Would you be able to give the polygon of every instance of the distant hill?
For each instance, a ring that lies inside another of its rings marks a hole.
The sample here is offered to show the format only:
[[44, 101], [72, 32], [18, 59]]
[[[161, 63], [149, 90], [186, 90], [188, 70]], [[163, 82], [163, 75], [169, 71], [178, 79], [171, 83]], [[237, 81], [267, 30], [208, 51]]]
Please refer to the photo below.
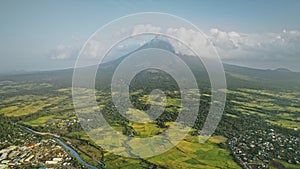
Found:
[[[300, 73], [293, 72], [288, 69], [284, 68], [280, 68], [275, 70], [266, 70], [250, 68], [239, 66], [227, 64], [223, 64], [226, 73], [227, 83], [229, 88], [244, 88], [242, 87], [265, 89], [269, 88], [282, 89], [299, 89], [300, 83]], [[58, 87], [70, 87], [72, 83], [72, 79], [73, 69], [67, 69], [63, 70], [50, 71], [38, 72], [23, 72], [19, 74], [0, 75], [0, 80], [25, 81], [32, 81], [41, 82], [46, 81]], [[157, 38], [155, 38], [141, 47], [132, 52], [118, 58], [112, 61], [100, 65], [97, 76], [96, 87], [100, 89], [108, 89], [110, 85], [111, 78], [116, 68], [121, 62], [124, 58], [128, 57], [131, 53], [147, 48], [158, 48], [170, 51], [170, 52], [175, 53], [172, 45], [167, 41]], [[209, 81], [207, 73], [203, 65], [198, 57], [186, 55], [177, 54], [190, 68], [193, 72], [200, 86], [203, 85], [209, 85]], [[150, 78], [154, 73], [148, 75], [150, 76], [144, 76], [142, 77]], [[87, 67], [83, 69], [88, 69], [92, 67]], [[158, 71], [156, 75], [160, 75]]]
[[292, 72], [292, 71], [286, 68], [278, 68], [273, 71], [280, 72]]

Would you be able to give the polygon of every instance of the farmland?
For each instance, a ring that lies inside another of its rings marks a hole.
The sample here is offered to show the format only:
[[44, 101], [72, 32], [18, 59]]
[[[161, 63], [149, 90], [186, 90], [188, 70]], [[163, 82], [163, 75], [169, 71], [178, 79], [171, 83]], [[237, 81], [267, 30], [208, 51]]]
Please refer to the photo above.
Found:
[[[282, 89], [275, 85], [268, 88], [258, 83], [257, 79], [235, 73], [230, 82], [234, 80], [236, 86], [229, 85], [227, 92], [227, 101], [222, 118], [213, 136], [203, 143], [198, 142], [202, 128], [207, 116], [211, 97], [209, 87], [204, 86], [199, 93], [195, 92], [188, 93], [189, 98], [200, 97], [199, 113], [195, 124], [185, 138], [172, 148], [163, 153], [153, 157], [143, 158], [129, 158], [120, 156], [108, 151], [103, 148], [104, 141], [108, 140], [115, 145], [114, 152], [127, 152], [118, 139], [113, 137], [96, 140], [92, 140], [88, 134], [94, 134], [105, 133], [112, 136], [113, 134], [102, 128], [95, 128], [87, 131], [83, 130], [73, 105], [71, 87], [64, 79], [54, 80], [35, 80], [27, 81], [16, 79], [0, 81], [0, 91], [1, 95], [0, 106], [0, 116], [11, 121], [11, 125], [17, 123], [41, 132], [49, 132], [56, 134], [76, 151], [87, 162], [99, 168], [104, 168], [99, 162], [105, 164], [105, 168], [223, 168], [246, 168], [250, 166], [259, 165], [268, 168], [283, 166], [287, 168], [299, 168], [299, 153], [298, 142], [300, 125], [299, 121], [300, 115], [300, 91], [287, 87]], [[152, 151], [161, 148], [155, 145], [148, 147], [141, 142], [135, 140], [159, 135], [171, 127], [182, 109], [180, 93], [175, 85], [168, 86], [170, 80], [162, 75], [151, 72], [150, 76], [159, 76], [160, 83], [165, 84], [161, 89], [165, 94], [164, 96], [154, 95], [150, 97], [151, 89], [156, 88], [158, 84], [151, 78], [147, 81], [142, 81], [137, 78], [131, 85], [129, 98], [134, 106], [125, 111], [126, 115], [142, 120], [142, 123], [129, 120], [119, 113], [113, 103], [110, 90], [105, 86], [97, 85], [95, 96], [98, 106], [81, 109], [83, 114], [89, 114], [91, 110], [99, 109], [112, 128], [120, 133], [134, 139], [126, 143], [130, 146], [141, 146], [144, 151]], [[156, 120], [149, 121], [149, 116], [146, 112], [152, 105], [165, 105], [166, 107]], [[253, 87], [248, 87], [241, 81], [250, 79], [249, 83], [254, 82]], [[82, 105], [88, 104], [88, 101], [83, 94]], [[288, 148], [288, 154], [282, 156], [281, 151]], [[88, 120], [91, 124], [97, 119], [89, 118]], [[92, 90], [81, 88], [86, 93]], [[140, 76], [149, 76], [148, 72]], [[14, 130], [4, 130], [9, 132]]]

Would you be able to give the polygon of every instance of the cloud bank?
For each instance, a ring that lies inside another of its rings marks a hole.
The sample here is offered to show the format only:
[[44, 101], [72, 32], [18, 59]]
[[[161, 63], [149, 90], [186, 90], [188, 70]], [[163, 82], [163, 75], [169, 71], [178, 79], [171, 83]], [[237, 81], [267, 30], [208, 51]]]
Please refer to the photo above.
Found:
[[64, 60], [73, 59], [77, 54], [79, 50], [80, 49], [76, 46], [68, 45], [58, 45], [56, 48], [52, 49], [48, 52], [48, 56], [52, 59], [57, 60]]
[[[248, 63], [259, 63], [263, 62], [271, 64], [274, 62], [281, 63], [287, 62], [291, 63], [300, 63], [300, 31], [294, 30], [283, 30], [278, 32], [258, 33], [248, 33], [233, 31], [225, 31], [217, 28], [213, 28], [203, 33], [207, 36], [208, 42], [203, 41], [203, 37], [201, 43], [197, 37], [198, 36], [202, 36], [200, 33], [190, 29], [182, 28], [169, 28], [164, 30], [159, 27], [151, 25], [137, 25], [131, 30], [123, 30], [112, 34], [114, 37], [126, 34], [133, 36], [138, 34], [146, 30], [156, 33], [162, 33], [176, 35], [186, 42], [193, 45], [201, 44], [210, 42], [213, 43], [220, 56], [223, 61], [235, 62], [239, 63], [244, 62], [244, 66]], [[53, 49], [49, 53], [50, 58], [59, 60], [74, 59], [78, 56], [79, 48], [78, 46], [64, 45], [60, 45]], [[95, 59], [100, 52], [101, 54], [106, 47], [105, 42], [97, 41], [91, 41], [86, 47], [90, 48], [90, 53], [86, 54], [87, 59]], [[120, 44], [115, 48], [118, 54], [126, 53], [129, 45], [131, 50], [140, 46], [147, 42], [144, 41], [146, 40], [138, 39], [127, 44]], [[188, 55], [193, 55], [193, 53], [181, 44], [173, 40], [170, 40], [176, 52]]]
[[232, 60], [236, 59], [251, 60], [271, 61], [280, 60], [286, 61], [291, 60], [296, 60], [300, 61], [300, 47], [300, 32], [295, 30], [291, 31], [284, 30], [278, 33], [272, 33], [250, 34], [245, 33], [230, 31], [232, 32], [227, 32], [217, 29], [211, 29], [208, 33], [210, 39], [213, 43], [219, 52], [222, 58]]

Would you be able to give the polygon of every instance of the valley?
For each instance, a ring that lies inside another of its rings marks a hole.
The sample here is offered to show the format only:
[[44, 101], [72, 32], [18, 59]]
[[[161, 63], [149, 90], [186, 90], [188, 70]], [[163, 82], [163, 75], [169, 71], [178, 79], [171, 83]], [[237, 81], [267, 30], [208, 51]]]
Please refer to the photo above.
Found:
[[[287, 168], [299, 168], [299, 149], [300, 145], [299, 136], [300, 123], [299, 122], [299, 97], [300, 93], [293, 91], [286, 91], [282, 92], [269, 90], [261, 90], [246, 88], [239, 88], [235, 90], [227, 90], [228, 102], [221, 122], [216, 131], [215, 135], [203, 144], [197, 142], [198, 134], [207, 109], [201, 111], [194, 128], [186, 138], [173, 148], [165, 153], [158, 156], [145, 159], [133, 159], [117, 156], [104, 150], [87, 136], [81, 127], [72, 106], [71, 92], [71, 88], [55, 88], [52, 84], [44, 85], [40, 85], [27, 83], [28, 88], [27, 91], [35, 94], [19, 93], [23, 86], [14, 81], [1, 81], [1, 91], [5, 95], [2, 95], [0, 112], [3, 118], [9, 118], [12, 122], [16, 122], [33, 129], [42, 132], [50, 132], [58, 135], [67, 143], [76, 150], [85, 161], [100, 168], [114, 168], [118, 166], [125, 168], [155, 167], [164, 168], [246, 168], [250, 166], [259, 165], [266, 168], [273, 165], [273, 161], [281, 164]], [[115, 129], [122, 132], [127, 135], [133, 134], [132, 137], [147, 137], [152, 136], [164, 131], [176, 117], [180, 109], [178, 97], [175, 92], [168, 91], [170, 98], [167, 103], [167, 108], [159, 120], [152, 123], [140, 124], [120, 119], [117, 121], [113, 121], [111, 100], [108, 92], [99, 90], [97, 93], [97, 100], [99, 100], [99, 107], [104, 114], [109, 113], [108, 121], [112, 121]], [[272, 153], [259, 148], [258, 143], [264, 144], [268, 141], [265, 140], [266, 136], [251, 136], [251, 132], [262, 132], [272, 130], [274, 134], [266, 133], [275, 139], [280, 149], [271, 139], [268, 144], [273, 144], [272, 149]], [[150, 104], [149, 97], [140, 90], [132, 93], [132, 97], [135, 101], [137, 108], [146, 109]], [[210, 93], [199, 94], [204, 104], [209, 102]], [[12, 142], [8, 142], [2, 147], [22, 145], [20, 143]], [[255, 153], [265, 152], [268, 156], [260, 156]], [[106, 165], [104, 166], [100, 165], [96, 162], [97, 160]], [[11, 87], [8, 91], [7, 83]], [[243, 145], [248, 145], [249, 147], [243, 148]], [[290, 150], [290, 154], [283, 153]], [[242, 139], [249, 136], [251, 139]], [[284, 141], [285, 138], [290, 138], [290, 140]], [[35, 142], [29, 140], [28, 144]], [[6, 130], [7, 134], [12, 131]], [[215, 163], [217, 157], [219, 162]], [[13, 91], [11, 86], [15, 86]], [[1, 144], [5, 143], [3, 139]], [[251, 150], [255, 145], [255, 149]]]

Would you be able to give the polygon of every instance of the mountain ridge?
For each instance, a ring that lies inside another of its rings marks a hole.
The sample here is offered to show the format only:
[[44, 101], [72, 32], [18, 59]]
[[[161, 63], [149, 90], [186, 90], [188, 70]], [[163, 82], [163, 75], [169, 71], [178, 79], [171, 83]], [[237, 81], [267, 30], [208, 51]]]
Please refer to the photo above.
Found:
[[[276, 87], [282, 86], [286, 86], [291, 87], [300, 86], [300, 73], [291, 71], [286, 69], [277, 69], [273, 70], [265, 69], [259, 69], [223, 63], [224, 68], [226, 75], [228, 86], [243, 87], [247, 85], [258, 86]], [[188, 55], [184, 55], [176, 53], [174, 49], [170, 43], [166, 41], [161, 40], [156, 37], [147, 43], [133, 51], [114, 60], [101, 64], [98, 68], [97, 78], [99, 79], [103, 78], [101, 85], [108, 86], [115, 69], [120, 64], [123, 59], [127, 57], [131, 54], [137, 51], [147, 48], [158, 48], [166, 50], [171, 52], [175, 54], [181, 58], [190, 68], [196, 77], [199, 81], [203, 81], [204, 78], [207, 84], [209, 81], [207, 80], [208, 76], [206, 70], [201, 61], [198, 57]], [[26, 72], [21, 74], [0, 75], [0, 80], [15, 80], [19, 81], [21, 80], [32, 81], [36, 80], [41, 81], [45, 80], [48, 81], [58, 81], [68, 86], [72, 86], [72, 77], [74, 68], [68, 68], [68, 69], [45, 71]], [[78, 69], [87, 69], [92, 68], [99, 65], [94, 65], [82, 68]]]

